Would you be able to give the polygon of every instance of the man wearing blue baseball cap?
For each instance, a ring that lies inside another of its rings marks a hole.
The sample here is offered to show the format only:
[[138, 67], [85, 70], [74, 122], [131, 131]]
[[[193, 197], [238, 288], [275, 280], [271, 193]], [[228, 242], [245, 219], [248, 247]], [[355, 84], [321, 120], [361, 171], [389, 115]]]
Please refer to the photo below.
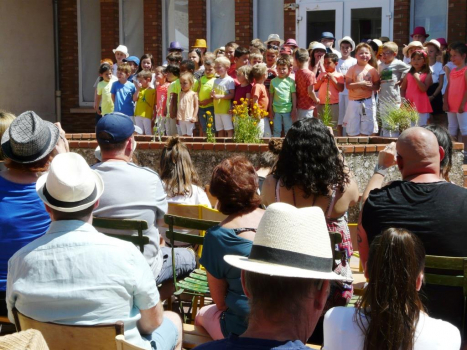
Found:
[[323, 32], [321, 36], [321, 43], [325, 45], [326, 47], [326, 52], [329, 53], [335, 53], [340, 59], [341, 57], [341, 55], [339, 51], [333, 48], [333, 45], [336, 39], [335, 38], [332, 32]]
[[[164, 216], [168, 209], [166, 194], [159, 176], [156, 172], [148, 168], [138, 166], [131, 162], [132, 155], [136, 145], [134, 138], [135, 127], [131, 118], [120, 113], [110, 113], [101, 118], [96, 127], [96, 137], [101, 150], [102, 162], [96, 164], [92, 167], [103, 177], [106, 190], [100, 200], [100, 204], [94, 212], [95, 217], [104, 217], [143, 220], [147, 221], [149, 228], [142, 233], [150, 238], [150, 243], [146, 245], [143, 253], [150, 266], [157, 284], [170, 280], [172, 276], [172, 253], [170, 248], [160, 246], [160, 237], [158, 229], [158, 220], [162, 221]], [[194, 270], [196, 264], [194, 252], [185, 248], [175, 248], [177, 276], [183, 276]], [[130, 235], [134, 232], [129, 231], [123, 234]], [[121, 234], [120, 232], [108, 232], [112, 233]]]

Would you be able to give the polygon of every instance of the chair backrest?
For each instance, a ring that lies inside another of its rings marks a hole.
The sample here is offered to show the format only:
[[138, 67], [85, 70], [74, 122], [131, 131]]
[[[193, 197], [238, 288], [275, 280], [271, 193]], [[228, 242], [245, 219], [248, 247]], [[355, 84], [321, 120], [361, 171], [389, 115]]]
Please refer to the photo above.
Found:
[[124, 336], [122, 335], [117, 335], [115, 338], [116, 343], [117, 347], [117, 350], [145, 350], [145, 348], [142, 348], [138, 346], [132, 344], [126, 341]]
[[144, 245], [149, 244], [149, 237], [143, 235], [143, 231], [148, 229], [148, 223], [144, 220], [140, 220], [120, 219], [97, 217], [93, 217], [93, 226], [97, 229], [106, 229], [132, 231], [137, 231], [139, 236], [124, 235], [104, 233], [109, 236], [123, 240], [128, 241], [140, 247], [140, 251], [144, 253]]
[[[463, 310], [463, 321], [461, 335], [465, 334], [465, 324], [467, 312], [467, 257], [451, 257], [427, 255], [425, 259], [425, 268], [434, 269], [438, 271], [431, 273], [424, 272], [425, 284], [438, 285], [462, 288], [464, 301]], [[450, 271], [457, 271], [456, 275], [450, 273], [443, 274], [443, 270]]]
[[184, 217], [168, 214], [164, 215], [164, 222], [168, 225], [168, 229], [166, 233], [167, 236], [170, 240], [171, 245], [173, 246], [174, 241], [179, 241], [187, 243], [192, 244], [202, 245], [204, 241], [204, 237], [196, 235], [174, 231], [174, 227], [204, 231], [220, 223], [218, 221], [214, 221], [197, 219]]
[[115, 350], [116, 346], [115, 339], [116, 336], [124, 333], [124, 325], [122, 321], [118, 321], [113, 324], [99, 324], [90, 326], [76, 325], [65, 325], [47, 322], [41, 322], [28, 317], [20, 313], [17, 309], [13, 309], [13, 313], [17, 330], [20, 331], [30, 329], [35, 329], [41, 332], [48, 345], [51, 350], [61, 350], [65, 349], [70, 350], [95, 349], [104, 350]]

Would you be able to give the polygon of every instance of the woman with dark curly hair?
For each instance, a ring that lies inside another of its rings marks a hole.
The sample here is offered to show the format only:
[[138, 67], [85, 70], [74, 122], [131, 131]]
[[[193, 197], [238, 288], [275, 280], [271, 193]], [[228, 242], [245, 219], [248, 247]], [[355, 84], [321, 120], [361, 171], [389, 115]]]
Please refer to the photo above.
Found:
[[[295, 122], [285, 137], [276, 165], [272, 168], [272, 174], [267, 177], [263, 185], [261, 195], [263, 204], [268, 205], [275, 202], [283, 202], [299, 207], [318, 206], [324, 211], [329, 231], [338, 232], [342, 235], [342, 242], [337, 247], [343, 254], [342, 260], [336, 260], [335, 272], [351, 279], [352, 275], [349, 262], [353, 251], [346, 213], [349, 207], [357, 203], [359, 195], [357, 184], [339, 152], [333, 136], [330, 131], [319, 119], [310, 118]], [[350, 300], [353, 294], [352, 283], [332, 282], [331, 291], [324, 312], [333, 306], [346, 305]], [[315, 330], [314, 335], [320, 332]]]
[[229, 216], [217, 226], [210, 228], [206, 233], [202, 255], [200, 262], [206, 269], [210, 291], [214, 304], [202, 308], [196, 317], [195, 324], [203, 326], [214, 340], [222, 339], [231, 334], [240, 335], [246, 330], [249, 311], [248, 301], [243, 291], [240, 278], [240, 270], [229, 265], [223, 260], [224, 255], [232, 254], [236, 255], [249, 256], [257, 227], [264, 213], [259, 207], [261, 200], [257, 193], [258, 187], [258, 177], [252, 164], [245, 158], [237, 156], [223, 161], [214, 169], [210, 185], [210, 193], [217, 198], [219, 211]]

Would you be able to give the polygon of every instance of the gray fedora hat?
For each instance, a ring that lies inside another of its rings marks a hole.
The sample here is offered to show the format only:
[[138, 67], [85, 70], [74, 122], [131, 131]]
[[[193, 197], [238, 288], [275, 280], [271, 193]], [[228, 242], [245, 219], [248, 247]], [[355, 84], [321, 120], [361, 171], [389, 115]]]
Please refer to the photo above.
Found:
[[16, 162], [25, 164], [32, 163], [41, 159], [48, 155], [54, 148], [57, 143], [59, 136], [59, 130], [55, 125], [47, 121], [42, 120], [34, 111], [27, 111], [18, 116], [10, 125], [3, 135], [1, 142], [1, 146], [5, 156]]

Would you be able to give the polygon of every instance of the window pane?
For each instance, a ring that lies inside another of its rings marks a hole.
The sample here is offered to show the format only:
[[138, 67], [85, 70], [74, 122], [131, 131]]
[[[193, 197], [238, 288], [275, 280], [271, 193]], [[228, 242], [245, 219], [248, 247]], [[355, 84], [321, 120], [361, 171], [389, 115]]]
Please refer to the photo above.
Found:
[[210, 0], [210, 45], [209, 50], [213, 51], [231, 41], [235, 41], [235, 1], [229, 0]]
[[121, 33], [121, 42], [127, 46], [130, 55], [140, 57], [144, 54], [144, 23], [143, 4], [143, 0], [123, 0], [122, 7], [123, 34]]
[[321, 41], [321, 34], [326, 31], [335, 34], [335, 26], [336, 10], [323, 10], [321, 11], [307, 11], [307, 44], [313, 41]]
[[284, 40], [284, 0], [257, 0], [257, 13], [255, 16], [257, 23], [257, 37], [261, 39], [264, 43], [267, 39], [270, 34], [278, 34]]
[[382, 10], [379, 6], [378, 8], [373, 8], [351, 9], [351, 36], [356, 43], [359, 43], [363, 41], [367, 41], [369, 39], [376, 39], [381, 37]]
[[81, 72], [81, 87], [80, 85], [83, 101], [79, 102], [87, 102], [89, 103], [94, 101], [94, 84], [98, 75], [98, 71], [101, 57], [101, 45], [100, 6], [100, 2], [93, 0], [80, 0], [80, 36]]
[[430, 0], [414, 0], [414, 19], [413, 28], [420, 26], [425, 27], [426, 32], [431, 36], [427, 39], [446, 38], [447, 18], [447, 0], [438, 0], [434, 1]]
[[185, 51], [187, 50], [189, 45], [188, 32], [188, 0], [165, 0], [166, 2], [165, 11], [166, 9], [166, 34], [165, 32], [167, 48], [172, 41], [178, 41]]

